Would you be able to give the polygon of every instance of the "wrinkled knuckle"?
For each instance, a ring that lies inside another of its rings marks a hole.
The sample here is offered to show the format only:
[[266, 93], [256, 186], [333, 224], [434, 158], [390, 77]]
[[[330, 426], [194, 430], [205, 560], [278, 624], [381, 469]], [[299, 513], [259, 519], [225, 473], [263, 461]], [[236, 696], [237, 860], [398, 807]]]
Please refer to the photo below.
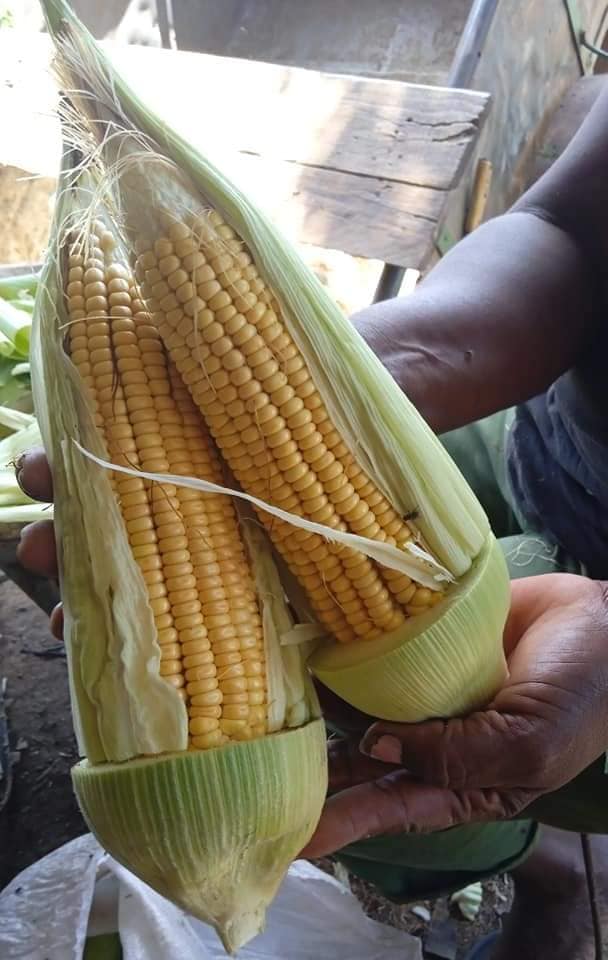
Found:
[[511, 819], [519, 815], [541, 792], [523, 791], [514, 791], [503, 795], [502, 800], [503, 819]]
[[536, 781], [543, 776], [548, 775], [550, 766], [549, 757], [549, 752], [545, 743], [535, 734], [529, 733], [518, 740], [517, 745], [518, 765], [522, 772], [529, 776], [533, 776]]
[[512, 759], [511, 768], [524, 783], [531, 778], [536, 781], [540, 775], [548, 771], [555, 755], [555, 749], [553, 741], [556, 731], [549, 729], [547, 724], [535, 717], [525, 716], [513, 716], [508, 718], [508, 727], [505, 747], [509, 755], [508, 759]]
[[469, 777], [470, 775], [465, 762], [460, 754], [452, 751], [447, 751], [443, 759], [443, 764], [440, 775], [435, 781], [436, 785], [444, 789], [461, 790], [467, 789]]
[[378, 832], [408, 832], [413, 828], [410, 823], [409, 810], [406, 798], [401, 789], [401, 778], [389, 776], [373, 781], [373, 786], [379, 800], [374, 810], [378, 821]]
[[365, 838], [407, 832], [409, 828], [406, 805], [400, 802], [394, 789], [382, 780], [373, 783], [374, 792], [377, 796], [377, 803], [367, 812]]
[[461, 732], [457, 729], [459, 721], [452, 721], [452, 724], [445, 724], [443, 740], [443, 749], [436, 759], [435, 770], [435, 777], [433, 781], [436, 785], [445, 789], [462, 790], [466, 789], [469, 776], [466, 759], [462, 752], [462, 739]]
[[608, 617], [608, 581], [592, 581], [596, 590], [600, 608], [602, 619]]

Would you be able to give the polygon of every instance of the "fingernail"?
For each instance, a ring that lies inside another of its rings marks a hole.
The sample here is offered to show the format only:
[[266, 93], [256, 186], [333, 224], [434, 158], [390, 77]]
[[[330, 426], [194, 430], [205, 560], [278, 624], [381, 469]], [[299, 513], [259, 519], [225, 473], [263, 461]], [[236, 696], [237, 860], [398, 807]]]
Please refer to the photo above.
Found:
[[16, 481], [19, 487], [23, 490], [22, 483], [22, 472], [24, 464], [25, 458], [25, 452], [19, 455], [14, 464], [15, 474]]
[[369, 749], [370, 756], [387, 763], [400, 764], [402, 760], [402, 744], [396, 737], [389, 735], [383, 735]]

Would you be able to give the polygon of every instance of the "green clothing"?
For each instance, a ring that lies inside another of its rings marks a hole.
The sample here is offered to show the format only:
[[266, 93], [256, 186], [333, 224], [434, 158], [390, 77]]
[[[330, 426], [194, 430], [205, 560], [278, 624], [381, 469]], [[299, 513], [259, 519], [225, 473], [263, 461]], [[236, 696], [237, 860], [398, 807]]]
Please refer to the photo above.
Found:
[[[601, 758], [572, 782], [554, 793], [542, 797], [525, 810], [525, 819], [483, 824], [472, 824], [430, 834], [373, 838], [350, 845], [338, 854], [338, 859], [354, 874], [375, 884], [385, 896], [398, 901], [427, 898], [451, 892], [477, 880], [511, 869], [527, 857], [538, 837], [540, 823], [583, 832], [608, 833], [608, 778], [605, 773], [605, 759]], [[584, 573], [581, 565], [538, 534], [525, 528], [524, 522], [511, 498], [506, 475], [506, 441], [514, 416], [513, 411], [506, 411], [446, 435], [441, 440], [482, 503], [505, 554], [512, 579], [554, 572]]]
[[83, 960], [122, 960], [123, 954], [120, 938], [118, 933], [110, 933], [87, 938], [84, 947]]

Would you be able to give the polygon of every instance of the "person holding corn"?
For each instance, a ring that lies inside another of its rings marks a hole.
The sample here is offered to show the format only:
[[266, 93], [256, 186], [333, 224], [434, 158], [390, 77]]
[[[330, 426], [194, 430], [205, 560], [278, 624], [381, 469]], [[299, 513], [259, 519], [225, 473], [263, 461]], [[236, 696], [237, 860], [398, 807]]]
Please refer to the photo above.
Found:
[[[303, 853], [310, 858], [337, 852], [350, 871], [375, 883], [386, 896], [401, 901], [436, 896], [498, 872], [513, 871], [516, 897], [502, 935], [475, 947], [471, 957], [571, 960], [590, 956], [592, 930], [577, 832], [608, 833], [606, 761], [608, 738], [608, 428], [604, 363], [607, 341], [608, 282], [603, 268], [608, 254], [606, 157], [608, 153], [608, 94], [606, 90], [561, 158], [506, 214], [487, 223], [456, 246], [409, 297], [375, 305], [352, 318], [357, 327], [442, 440], [482, 502], [503, 545], [512, 574], [512, 604], [504, 638], [510, 677], [488, 708], [461, 719], [405, 725], [372, 721], [321, 690], [327, 722], [342, 735], [329, 741], [331, 793], [316, 834]], [[52, 524], [43, 521], [23, 531], [20, 560], [33, 571], [56, 576]], [[48, 501], [52, 495], [50, 471], [41, 451], [25, 455], [18, 468], [19, 481], [31, 496]], [[606, 837], [593, 839], [598, 879], [608, 892]], [[51, 618], [54, 632], [61, 634], [61, 612]]]

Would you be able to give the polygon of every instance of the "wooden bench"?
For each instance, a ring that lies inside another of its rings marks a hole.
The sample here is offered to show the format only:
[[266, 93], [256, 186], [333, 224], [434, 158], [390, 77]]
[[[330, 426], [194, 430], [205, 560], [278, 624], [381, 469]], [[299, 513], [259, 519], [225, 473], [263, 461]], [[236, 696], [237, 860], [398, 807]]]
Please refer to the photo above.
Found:
[[[105, 47], [135, 91], [219, 165], [266, 210], [288, 237], [354, 255], [423, 270], [432, 259], [449, 191], [457, 186], [480, 132], [489, 104], [488, 94], [339, 75], [195, 53], [140, 47]], [[0, 108], [4, 129], [14, 133], [0, 144], [0, 162], [50, 177], [56, 172], [60, 150], [59, 128], [54, 113], [57, 94], [48, 70], [51, 50], [47, 36], [39, 35], [16, 41], [9, 32], [0, 35]]]

